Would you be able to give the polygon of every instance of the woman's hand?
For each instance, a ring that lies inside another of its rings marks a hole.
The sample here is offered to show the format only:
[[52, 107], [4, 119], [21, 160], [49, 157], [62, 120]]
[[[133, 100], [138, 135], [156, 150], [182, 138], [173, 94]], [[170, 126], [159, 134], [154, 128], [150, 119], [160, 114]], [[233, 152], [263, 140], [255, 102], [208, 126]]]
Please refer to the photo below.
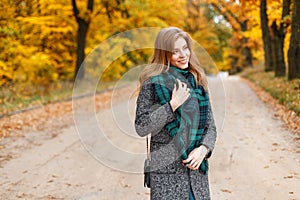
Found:
[[[207, 155], [208, 151], [207, 147], [206, 147], [202, 145], [200, 147], [196, 148], [189, 154], [187, 159], [182, 161], [186, 166], [192, 170], [197, 170], [200, 166], [200, 165], [205, 157]], [[190, 164], [187, 164], [188, 163]]]
[[187, 88], [187, 84], [182, 82], [178, 79], [177, 80], [178, 84], [178, 89], [174, 83], [174, 88], [172, 93], [172, 97], [170, 103], [171, 106], [173, 111], [174, 111], [185, 102], [188, 98], [190, 94], [190, 90], [191, 89]]

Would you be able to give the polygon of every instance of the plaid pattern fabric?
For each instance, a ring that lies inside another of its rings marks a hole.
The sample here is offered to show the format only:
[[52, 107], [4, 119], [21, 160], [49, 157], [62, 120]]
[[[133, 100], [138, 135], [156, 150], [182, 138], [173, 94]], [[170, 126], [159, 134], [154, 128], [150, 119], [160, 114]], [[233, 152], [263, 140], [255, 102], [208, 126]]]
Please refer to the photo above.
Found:
[[[186, 83], [190, 91], [190, 96], [175, 112], [176, 119], [166, 125], [166, 127], [170, 136], [175, 139], [175, 143], [178, 150], [181, 156], [182, 160], [187, 159], [190, 152], [195, 148], [200, 146], [200, 144], [208, 115], [209, 98], [208, 94], [201, 85], [196, 85], [194, 77], [188, 70], [183, 70], [176, 67], [171, 66], [168, 72], [160, 74], [151, 78], [152, 83], [154, 84], [155, 94], [160, 104], [163, 105], [171, 100], [173, 88], [175, 83], [177, 83], [176, 79], [178, 79], [182, 82]], [[208, 163], [205, 159], [201, 164], [200, 168], [205, 174], [208, 169]], [[186, 131], [188, 134], [187, 145], [184, 139], [184, 134]]]

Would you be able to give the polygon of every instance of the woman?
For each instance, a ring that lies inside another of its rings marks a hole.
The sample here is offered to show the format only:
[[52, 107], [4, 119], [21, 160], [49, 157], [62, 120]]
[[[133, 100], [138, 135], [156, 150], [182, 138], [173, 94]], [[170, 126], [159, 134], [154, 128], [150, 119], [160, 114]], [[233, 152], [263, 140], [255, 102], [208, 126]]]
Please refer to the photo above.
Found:
[[189, 199], [210, 199], [208, 179], [208, 164], [207, 160], [210, 156], [215, 144], [216, 136], [216, 129], [208, 96], [207, 83], [203, 69], [201, 68], [198, 60], [192, 50], [191, 45], [192, 41], [189, 35], [180, 29], [173, 27], [162, 29], [158, 34], [155, 41], [155, 46], [152, 61], [143, 71], [140, 76], [140, 90], [137, 102], [137, 106], [135, 124], [136, 131], [141, 137], [151, 133], [150, 153], [151, 151], [151, 169], [150, 180], [151, 186], [150, 193], [151, 199], [176, 199], [180, 200]]

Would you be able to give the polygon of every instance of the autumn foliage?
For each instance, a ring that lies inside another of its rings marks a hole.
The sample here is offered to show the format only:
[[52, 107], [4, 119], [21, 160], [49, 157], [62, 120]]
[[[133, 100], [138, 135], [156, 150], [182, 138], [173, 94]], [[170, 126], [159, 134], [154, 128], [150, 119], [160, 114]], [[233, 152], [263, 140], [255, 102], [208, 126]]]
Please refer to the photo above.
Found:
[[[1, 10], [6, 12], [0, 12], [0, 71], [1, 103], [14, 101], [15, 96], [32, 95], [39, 93], [50, 93], [65, 86], [61, 82], [72, 82], [81, 61], [78, 57], [79, 40], [84, 38], [83, 55], [87, 55], [100, 43], [111, 36], [130, 29], [141, 27], [158, 27], [177, 26], [187, 31], [211, 56], [220, 70], [236, 73], [264, 59], [264, 53], [260, 13], [260, 1], [252, 0], [208, 0], [204, 1], [198, 0], [178, 0], [174, 1], [162, 0], [158, 1], [146, 0], [141, 1], [129, 0], [75, 0], [71, 1], [51, 0], [1, 0], [0, 5]], [[286, 64], [287, 62], [287, 54], [290, 43], [292, 12], [295, 3], [291, 0], [290, 9], [287, 15], [282, 18], [282, 9], [284, 0], [267, 1], [268, 28], [274, 22], [278, 27], [283, 24], [285, 33], [283, 49]], [[147, 62], [151, 53], [151, 49], [146, 49], [128, 53], [113, 62], [103, 79], [108, 81], [119, 79], [130, 68], [138, 64]], [[88, 25], [87, 33], [80, 36], [81, 31], [79, 23], [80, 20]], [[114, 51], [114, 45], [108, 45], [107, 50]], [[126, 45], [130, 41], [118, 41]], [[88, 4], [93, 3], [92, 10]], [[73, 8], [76, 2], [76, 10]]]
[[44, 3], [37, 4], [37, 1], [11, 1], [5, 0], [1, 2], [2, 10], [7, 10], [7, 12], [1, 12], [1, 42], [0, 47], [1, 51], [0, 56], [0, 74], [1, 76], [0, 85], [20, 83], [37, 84], [43, 86], [55, 81], [69, 79], [73, 71], [73, 65], [75, 46], [74, 31], [72, 14], [69, 10], [71, 6], [67, 3], [55, 3], [55, 1], [40, 1]]

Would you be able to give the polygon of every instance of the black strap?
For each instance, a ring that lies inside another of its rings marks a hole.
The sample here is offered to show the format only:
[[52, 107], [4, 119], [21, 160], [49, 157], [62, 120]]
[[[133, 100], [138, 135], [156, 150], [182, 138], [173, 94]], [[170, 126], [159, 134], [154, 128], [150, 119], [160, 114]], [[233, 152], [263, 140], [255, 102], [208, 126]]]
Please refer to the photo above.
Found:
[[150, 153], [148, 141], [148, 134], [146, 137], [146, 145], [147, 155], [147, 159], [150, 160]]

